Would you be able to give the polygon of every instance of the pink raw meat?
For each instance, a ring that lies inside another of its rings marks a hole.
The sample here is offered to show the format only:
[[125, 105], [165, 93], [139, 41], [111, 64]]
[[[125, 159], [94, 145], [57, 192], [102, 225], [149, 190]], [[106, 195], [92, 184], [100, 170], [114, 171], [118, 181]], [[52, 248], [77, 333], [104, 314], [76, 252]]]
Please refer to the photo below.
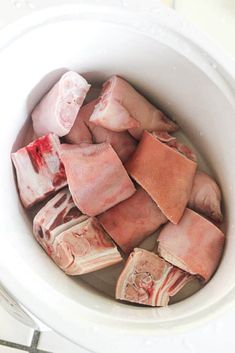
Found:
[[210, 176], [203, 172], [198, 171], [195, 176], [192, 190], [188, 205], [192, 209], [201, 213], [204, 214], [218, 223], [222, 222], [223, 216], [221, 210], [221, 192], [217, 184]]
[[55, 239], [60, 233], [81, 222], [88, 218], [87, 216], [82, 214], [79, 210], [74, 203], [71, 195], [67, 187], [59, 192], [50, 200], [47, 203], [35, 216], [33, 222], [33, 232], [35, 237], [40, 244], [51, 257], [53, 250], [53, 243]]
[[44, 199], [50, 194], [58, 190], [67, 184], [67, 179], [65, 173], [64, 167], [59, 157], [60, 142], [58, 137], [53, 134], [48, 134], [34, 141], [27, 146], [20, 149], [11, 155], [16, 171], [19, 191], [22, 203], [27, 208]]
[[176, 124], [165, 116], [161, 111], [156, 108], [145, 98], [140, 94], [125, 80], [117, 76], [112, 76], [109, 80], [104, 83], [100, 98], [90, 119], [91, 122], [104, 127], [110, 130], [120, 132], [131, 128], [130, 132], [136, 139], [140, 139], [144, 128], [149, 131], [159, 130], [170, 131], [174, 131], [178, 128]]
[[126, 168], [128, 172], [147, 192], [157, 204], [166, 217], [172, 222], [177, 224], [182, 216], [189, 199], [196, 170], [197, 164], [158, 139], [149, 133], [145, 131], [139, 144], [131, 158], [130, 158], [126, 164]]
[[206, 219], [190, 209], [186, 209], [181, 221], [176, 225], [169, 223], [163, 227], [157, 240], [158, 244], [158, 254], [167, 261], [180, 268], [192, 274], [198, 275], [206, 281], [208, 281], [216, 269], [222, 254], [224, 243], [224, 235], [220, 229]]
[[167, 219], [160, 210], [156, 204], [146, 192], [142, 188], [138, 187], [136, 193], [131, 197], [115, 206], [99, 216], [97, 218], [106, 231], [121, 248], [124, 252], [129, 253], [135, 247], [141, 243], [144, 239], [158, 229], [160, 225], [167, 222]]
[[92, 216], [98, 215], [134, 194], [135, 188], [120, 160], [110, 144], [104, 143], [100, 144], [81, 147], [76, 145], [71, 145], [65, 144], [61, 145], [61, 158], [64, 164], [68, 180], [68, 184], [74, 201], [78, 208], [85, 214]]
[[94, 109], [97, 100], [94, 100], [82, 107], [79, 112], [74, 124], [68, 135], [65, 137], [65, 141], [69, 143], [78, 144], [92, 143], [92, 136], [95, 143], [100, 143], [105, 142], [110, 143], [113, 148], [123, 163], [127, 161], [135, 149], [137, 144], [135, 140], [133, 139], [129, 133], [125, 131], [121, 132], [116, 132], [106, 129], [101, 126], [98, 126], [91, 122], [88, 121]]
[[156, 137], [160, 140], [160, 141], [165, 143], [170, 147], [174, 149], [184, 155], [188, 158], [196, 162], [197, 162], [197, 158], [196, 156], [189, 147], [176, 139], [177, 138], [173, 136], [164, 131], [155, 131], [151, 134]]
[[80, 109], [73, 126], [72, 127], [69, 133], [65, 136], [65, 140], [67, 143], [74, 144], [92, 144], [93, 141], [92, 136], [87, 124], [88, 124], [89, 118], [92, 113], [94, 109], [95, 103], [97, 101], [93, 101], [85, 105]]
[[118, 299], [145, 305], [154, 306], [165, 306], [168, 304], [170, 297], [174, 296], [187, 283], [193, 279], [194, 277], [173, 266], [168, 263], [155, 254], [146, 250], [136, 248], [130, 255], [124, 268], [118, 280], [116, 288], [116, 298]]
[[78, 224], [63, 232], [57, 236], [53, 244], [53, 250], [52, 257], [56, 264], [66, 273], [70, 275], [78, 275], [98, 270], [102, 268], [107, 267], [122, 261], [122, 258], [115, 245], [108, 236], [95, 218], [90, 218]]
[[75, 121], [77, 114], [81, 106], [90, 87], [90, 86], [84, 78], [74, 71], [67, 71], [60, 79], [42, 99], [35, 108], [32, 113], [33, 126], [35, 133], [39, 136], [52, 132], [60, 136], [67, 135]]

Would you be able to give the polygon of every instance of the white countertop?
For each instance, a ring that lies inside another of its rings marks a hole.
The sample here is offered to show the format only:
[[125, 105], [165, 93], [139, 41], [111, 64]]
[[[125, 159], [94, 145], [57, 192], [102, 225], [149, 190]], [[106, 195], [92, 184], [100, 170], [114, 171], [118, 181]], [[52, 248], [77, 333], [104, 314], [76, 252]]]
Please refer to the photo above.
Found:
[[[158, 351], [180, 353], [192, 353], [196, 352], [205, 353], [211, 352], [215, 353], [225, 351], [228, 353], [235, 351], [234, 333], [235, 319], [235, 308], [234, 308], [208, 324], [182, 334], [162, 337], [158, 337], [154, 342], [148, 341], [145, 342], [146, 346], [135, 350], [135, 353], [152, 350], [154, 352]], [[165, 0], [165, 3], [174, 5], [179, 14], [203, 30], [215, 40], [235, 58], [235, 0], [172, 0]], [[30, 347], [33, 335], [33, 330], [25, 326], [9, 315], [4, 309], [0, 307], [0, 353], [14, 353], [26, 351], [34, 353], [39, 352], [70, 353], [83, 353], [88, 352], [83, 349], [78, 347], [51, 331], [42, 332], [39, 338], [34, 334], [34, 338], [39, 340], [37, 344], [38, 351], [32, 347], [27, 349], [26, 346]], [[0, 0], [0, 27], [3, 27], [14, 20], [31, 12], [55, 4], [67, 2], [62, 0]], [[132, 353], [132, 347], [118, 347], [118, 338], [115, 344], [115, 352]], [[109, 3], [112, 1], [104, 0], [87, 0], [87, 2], [94, 1], [97, 3]], [[13, 346], [10, 342], [22, 345], [15, 348], [10, 348], [6, 345]], [[157, 0], [148, 0], [154, 4]], [[69, 2], [77, 2], [75, 0], [70, 0]], [[7, 341], [4, 346], [2, 341]], [[118, 0], [121, 4], [124, 1]], [[136, 0], [127, 0], [133, 2]]]

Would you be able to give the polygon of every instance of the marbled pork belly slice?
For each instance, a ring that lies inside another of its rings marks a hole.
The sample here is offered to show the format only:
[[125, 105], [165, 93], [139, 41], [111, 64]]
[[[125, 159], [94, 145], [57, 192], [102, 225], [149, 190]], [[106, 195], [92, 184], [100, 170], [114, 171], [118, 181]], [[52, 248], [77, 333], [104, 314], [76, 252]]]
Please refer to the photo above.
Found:
[[197, 166], [197, 164], [158, 139], [151, 134], [145, 131], [139, 144], [132, 156], [126, 164], [126, 168], [129, 174], [143, 187], [156, 203], [166, 217], [172, 222], [177, 224], [182, 216], [186, 206], [190, 197], [193, 181]]
[[88, 120], [91, 115], [98, 100], [94, 100], [82, 107], [79, 112], [74, 124], [68, 135], [65, 137], [65, 141], [69, 143], [78, 144], [92, 143], [92, 139], [94, 143], [101, 143], [105, 142], [110, 144], [113, 148], [123, 163], [127, 161], [136, 148], [137, 143], [129, 133], [125, 131], [121, 132], [115, 132], [107, 129], [101, 126], [96, 125]]
[[208, 281], [215, 271], [217, 267], [222, 254], [225, 237], [221, 230], [209, 221], [195, 212], [187, 208], [179, 223], [176, 225], [169, 223], [163, 227], [157, 240], [159, 255], [172, 264], [192, 274], [200, 276], [204, 281]]
[[60, 144], [59, 138], [53, 134], [48, 134], [34, 141], [27, 146], [20, 149], [11, 155], [16, 170], [17, 178], [17, 182], [22, 203], [27, 208], [44, 199], [50, 194], [58, 190], [67, 184], [67, 180], [64, 168], [59, 156]]
[[188, 207], [205, 215], [213, 220], [218, 223], [222, 223], [223, 216], [221, 210], [221, 192], [219, 187], [215, 181], [210, 176], [203, 172], [199, 171], [195, 174], [192, 190], [190, 198], [188, 203]]
[[171, 265], [157, 255], [144, 249], [135, 248], [133, 252], [131, 253], [123, 270], [118, 280], [116, 287], [116, 299], [123, 300], [145, 305], [154, 306], [165, 306], [168, 304], [170, 297], [175, 295], [184, 285], [190, 281], [193, 277], [187, 273]]
[[73, 125], [79, 110], [90, 87], [86, 80], [79, 74], [73, 71], [69, 71], [62, 75], [60, 79], [42, 99], [36, 106], [31, 114], [35, 133], [39, 136], [52, 132], [60, 136], [67, 135]]
[[99, 221], [106, 231], [125, 253], [129, 253], [135, 247], [141, 243], [144, 239], [158, 229], [163, 224], [167, 222], [167, 218], [163, 214], [156, 204], [146, 192], [140, 187], [138, 187], [134, 195], [118, 204], [97, 217]]
[[100, 144], [92, 145], [82, 147], [75, 145], [71, 145], [65, 144], [61, 145], [61, 158], [64, 164], [68, 181], [69, 188], [73, 198], [74, 202], [81, 211], [85, 214], [92, 216], [98, 215], [122, 201], [128, 198], [134, 194], [135, 188], [125, 169], [117, 155], [110, 144], [104, 143]]
[[35, 237], [40, 244], [51, 257], [53, 250], [53, 243], [55, 239], [60, 233], [73, 226], [83, 221], [89, 217], [81, 213], [74, 203], [71, 195], [67, 187], [56, 194], [53, 198], [49, 200], [43, 208], [41, 208], [34, 218], [33, 223], [33, 233]]
[[88, 218], [88, 219], [66, 230], [57, 236], [54, 240], [52, 257], [55, 263], [66, 273], [70, 275], [78, 275], [98, 270], [102, 268], [107, 267], [122, 261], [122, 258], [116, 246], [108, 236], [95, 218]]
[[96, 124], [104, 127], [110, 130], [120, 132], [131, 128], [130, 132], [136, 139], [140, 139], [143, 131], [145, 129], [149, 131], [159, 130], [170, 131], [174, 131], [177, 129], [177, 125], [169, 119], [159, 110], [155, 107], [145, 98], [139, 93], [125, 80], [117, 76], [113, 76], [103, 84], [103, 88], [99, 100], [91, 117], [90, 121]]

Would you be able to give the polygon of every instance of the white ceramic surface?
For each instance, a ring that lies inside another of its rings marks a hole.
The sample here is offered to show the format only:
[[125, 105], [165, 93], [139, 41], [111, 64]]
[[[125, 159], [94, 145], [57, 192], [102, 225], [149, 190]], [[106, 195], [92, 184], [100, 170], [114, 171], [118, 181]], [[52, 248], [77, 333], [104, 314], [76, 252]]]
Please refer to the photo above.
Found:
[[[152, 335], [166, 334], [190, 327], [212, 317], [234, 301], [235, 274], [231, 270], [233, 266], [235, 239], [233, 235], [235, 221], [232, 213], [235, 201], [235, 192], [233, 188], [235, 173], [232, 162], [235, 151], [234, 134], [235, 123], [234, 116], [234, 64], [198, 33], [187, 27], [169, 10], [162, 10], [153, 14], [106, 7], [79, 5], [61, 7], [40, 12], [7, 28], [0, 33], [0, 94], [3, 98], [0, 105], [1, 126], [0, 135], [1, 166], [0, 170], [2, 211], [0, 217], [0, 280], [12, 295], [35, 315], [51, 327], [75, 342], [97, 352], [110, 353], [110, 346], [118, 334], [123, 342], [132, 338], [136, 345]], [[30, 223], [22, 209], [17, 197], [9, 155], [15, 140], [34, 104], [66, 68], [77, 70], [93, 83], [102, 80], [114, 73], [122, 74], [178, 121], [194, 144], [206, 158], [222, 187], [225, 202], [227, 235], [226, 249], [219, 270], [207, 286], [191, 298], [167, 308], [141, 308], [123, 305], [93, 290], [86, 284], [64, 275], [47, 257], [32, 238]]]

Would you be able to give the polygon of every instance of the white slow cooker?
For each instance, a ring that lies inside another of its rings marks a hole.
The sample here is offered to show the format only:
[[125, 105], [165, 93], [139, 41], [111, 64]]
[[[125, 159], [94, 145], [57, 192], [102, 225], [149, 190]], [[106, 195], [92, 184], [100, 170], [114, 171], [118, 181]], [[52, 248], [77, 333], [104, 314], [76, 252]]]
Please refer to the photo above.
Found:
[[[166, 335], [198, 325], [216, 315], [234, 302], [235, 296], [235, 239], [234, 235], [235, 227], [235, 165], [235, 63], [200, 33], [184, 23], [172, 10], [165, 8], [145, 8], [104, 6], [81, 3], [76, 5], [64, 5], [37, 12], [16, 22], [0, 32], [0, 149], [1, 153], [0, 184], [0, 282], [9, 297], [47, 325], [72, 341], [93, 351], [101, 353], [120, 352], [128, 342], [132, 344], [133, 351], [152, 351], [153, 347], [144, 344], [150, 340], [157, 345], [157, 337], [162, 334]], [[166, 308], [146, 308], [122, 304], [108, 296], [103, 295], [82, 280], [67, 276], [51, 261], [35, 241], [32, 235], [32, 227], [18, 199], [10, 157], [11, 150], [20, 144], [20, 131], [35, 104], [66, 69], [76, 70], [93, 83], [101, 82], [114, 73], [122, 75], [176, 120], [199, 151], [206, 159], [222, 188], [224, 198], [225, 222], [227, 240], [224, 254], [219, 268], [212, 280], [201, 290], [189, 298]]]

